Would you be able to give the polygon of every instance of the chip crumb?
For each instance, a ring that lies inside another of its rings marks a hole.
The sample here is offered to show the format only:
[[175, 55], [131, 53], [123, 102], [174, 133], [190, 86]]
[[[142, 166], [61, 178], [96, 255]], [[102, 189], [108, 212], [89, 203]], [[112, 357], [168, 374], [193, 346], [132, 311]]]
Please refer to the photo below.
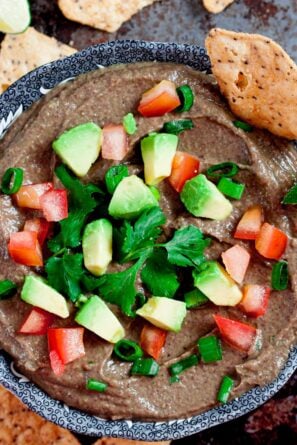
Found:
[[122, 24], [143, 8], [153, 3], [158, 0], [131, 0], [127, 1], [117, 0], [58, 0], [58, 4], [64, 16], [70, 20], [96, 28], [110, 32], [113, 32], [119, 29]]
[[69, 431], [64, 429], [45, 420], [38, 415], [34, 413], [7, 390], [0, 386], [0, 403], [1, 407], [0, 422], [0, 445], [13, 445], [11, 444], [26, 445], [79, 445], [78, 441]]
[[4, 91], [10, 85], [18, 79], [30, 71], [44, 64], [70, 55], [76, 52], [75, 49], [56, 40], [55, 38], [49, 37], [37, 31], [33, 27], [29, 27], [24, 33], [18, 34], [7, 34], [1, 44], [0, 57], [0, 93]]
[[93, 445], [169, 445], [171, 441], [155, 442], [149, 442], [133, 440], [128, 439], [116, 438], [108, 438], [104, 437], [102, 438], [97, 440]]
[[203, 0], [204, 7], [210, 12], [213, 13], [218, 13], [222, 12], [225, 8], [234, 2], [234, 0]]
[[234, 114], [254, 126], [265, 129], [278, 136], [293, 140], [297, 138], [297, 66], [285, 51], [274, 41], [262, 35], [239, 33], [222, 29], [216, 28], [211, 30], [206, 39], [206, 46], [211, 62], [213, 72], [222, 93], [227, 99], [230, 107]]

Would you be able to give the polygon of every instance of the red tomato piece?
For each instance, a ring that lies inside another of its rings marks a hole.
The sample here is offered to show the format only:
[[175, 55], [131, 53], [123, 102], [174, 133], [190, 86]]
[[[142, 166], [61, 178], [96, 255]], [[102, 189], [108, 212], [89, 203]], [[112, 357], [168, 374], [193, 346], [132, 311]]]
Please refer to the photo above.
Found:
[[42, 195], [51, 190], [53, 190], [53, 183], [48, 182], [46, 183], [34, 184], [22, 186], [17, 193], [13, 195], [15, 201], [17, 206], [22, 207], [40, 210], [41, 208], [40, 199]]
[[29, 313], [26, 317], [18, 331], [19, 334], [42, 335], [47, 334], [47, 330], [52, 323], [54, 319], [54, 315], [35, 306]]
[[151, 356], [156, 360], [159, 358], [162, 349], [165, 343], [167, 335], [166, 331], [160, 328], [156, 327], [152, 325], [145, 325], [141, 331], [140, 340], [140, 344], [142, 348], [147, 354]]
[[177, 192], [181, 192], [182, 189], [186, 181], [192, 178], [197, 175], [198, 175], [199, 171], [200, 163], [199, 159], [185, 152], [177, 151], [173, 160], [171, 176], [168, 179], [171, 185]]
[[244, 286], [243, 291], [243, 297], [240, 303], [240, 308], [248, 315], [256, 318], [265, 314], [268, 304], [270, 293], [271, 292], [270, 288], [260, 285], [251, 284]]
[[11, 233], [8, 245], [8, 251], [12, 259], [16, 262], [23, 265], [30, 266], [43, 266], [43, 258], [41, 249], [36, 232], [22, 231], [21, 232]]
[[260, 232], [256, 240], [255, 245], [257, 251], [264, 257], [270, 259], [280, 259], [285, 251], [287, 244], [288, 238], [286, 234], [279, 229], [274, 226], [267, 223], [264, 223], [261, 228]]
[[260, 232], [261, 227], [263, 223], [263, 211], [260, 205], [256, 205], [249, 208], [244, 214], [238, 224], [233, 238], [239, 239], [250, 240], [255, 240]]
[[53, 190], [46, 193], [40, 198], [41, 208], [45, 217], [47, 221], [52, 222], [57, 222], [64, 219], [68, 217], [68, 206], [67, 191], [63, 189], [56, 189], [58, 190]]
[[48, 328], [48, 335], [49, 351], [56, 351], [63, 365], [65, 365], [85, 355], [85, 351], [83, 341], [84, 328]]
[[214, 314], [214, 318], [223, 340], [232, 347], [241, 351], [247, 352], [251, 349], [255, 342], [257, 337], [257, 329], [251, 325], [227, 318], [223, 317], [218, 314]]
[[45, 219], [43, 218], [35, 218], [31, 219], [28, 219], [25, 223], [23, 231], [36, 232], [37, 234], [38, 240], [40, 245], [43, 246], [44, 243], [47, 238], [52, 227], [52, 224]]
[[163, 80], [152, 88], [144, 93], [143, 94], [140, 103], [138, 107], [138, 111], [142, 116], [148, 117], [161, 116], [177, 108], [181, 104], [180, 99], [176, 91], [176, 87], [174, 83], [167, 80]]
[[236, 244], [221, 254], [223, 262], [228, 273], [234, 280], [240, 284], [243, 282], [249, 263], [251, 254], [242, 246]]
[[55, 375], [57, 376], [61, 376], [63, 373], [65, 369], [65, 365], [62, 362], [58, 354], [55, 350], [50, 350], [49, 355], [50, 362], [51, 368]]
[[104, 126], [103, 130], [102, 153], [102, 158], [107, 159], [121, 161], [126, 155], [129, 149], [128, 143], [128, 139], [127, 134], [122, 124], [118, 125], [111, 124]]

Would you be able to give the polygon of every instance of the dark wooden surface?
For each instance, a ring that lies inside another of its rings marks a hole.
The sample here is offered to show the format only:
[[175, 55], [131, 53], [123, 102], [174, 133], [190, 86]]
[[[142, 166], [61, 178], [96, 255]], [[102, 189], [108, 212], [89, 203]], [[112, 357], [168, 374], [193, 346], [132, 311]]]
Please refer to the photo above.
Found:
[[[79, 49], [86, 47], [92, 44], [117, 39], [141, 39], [159, 41], [173, 41], [181, 43], [190, 43], [202, 45], [209, 29], [216, 26], [241, 31], [261, 33], [271, 37], [280, 43], [297, 62], [297, 0], [239, 0], [222, 13], [217, 15], [208, 14], [204, 9], [200, 0], [162, 0], [144, 9], [121, 27], [117, 32], [110, 34], [71, 22], [64, 18], [56, 5], [56, 1], [48, 0], [31, 0], [33, 25], [39, 30]], [[228, 423], [179, 441], [179, 445], [239, 445], [277, 444], [286, 445], [297, 445], [297, 428], [296, 424], [297, 406], [297, 375], [295, 375], [281, 391], [270, 401], [253, 413]], [[86, 445], [94, 442], [94, 438], [80, 437], [81, 442]]]

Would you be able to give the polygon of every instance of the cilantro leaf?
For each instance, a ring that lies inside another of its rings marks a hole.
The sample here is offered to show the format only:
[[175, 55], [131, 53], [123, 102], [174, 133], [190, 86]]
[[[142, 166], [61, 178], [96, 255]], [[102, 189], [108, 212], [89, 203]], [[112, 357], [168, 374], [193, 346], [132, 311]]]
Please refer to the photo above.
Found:
[[161, 249], [153, 252], [153, 254], [147, 259], [146, 263], [141, 272], [141, 277], [142, 281], [146, 286], [152, 295], [161, 296], [172, 298], [175, 294], [180, 284], [177, 275], [175, 267], [168, 262], [166, 250]]
[[115, 239], [119, 254], [119, 260], [123, 263], [140, 257], [143, 251], [152, 246], [161, 233], [161, 229], [160, 226], [165, 223], [166, 219], [164, 214], [159, 207], [153, 207], [143, 212], [133, 225], [131, 222], [125, 221], [121, 227], [115, 231]]
[[204, 252], [205, 248], [209, 246], [212, 241], [208, 238], [204, 238], [203, 234], [196, 226], [190, 225], [175, 231], [173, 238], [163, 246], [167, 250], [169, 262], [178, 266], [185, 267], [189, 267], [198, 266], [205, 261]]
[[83, 254], [64, 254], [64, 256], [60, 258], [56, 257], [51, 257], [46, 263], [45, 269], [47, 274], [48, 284], [59, 292], [69, 297], [72, 302], [75, 302], [81, 293], [80, 280], [84, 272], [83, 269]]
[[119, 306], [124, 314], [131, 317], [135, 316], [134, 308], [138, 292], [135, 286], [135, 284], [138, 272], [147, 258], [147, 254], [143, 254], [134, 265], [123, 271], [104, 275], [98, 279], [98, 286], [100, 294], [104, 300], [112, 304], [115, 304]]

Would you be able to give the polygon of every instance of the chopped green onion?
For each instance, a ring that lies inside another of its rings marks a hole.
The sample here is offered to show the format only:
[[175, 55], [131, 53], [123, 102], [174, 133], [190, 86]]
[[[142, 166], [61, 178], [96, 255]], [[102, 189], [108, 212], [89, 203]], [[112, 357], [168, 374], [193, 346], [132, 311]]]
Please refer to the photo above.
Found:
[[152, 377], [157, 375], [159, 371], [159, 365], [154, 359], [150, 358], [138, 358], [134, 363], [130, 371], [131, 375], [137, 375], [150, 376]]
[[182, 112], [188, 111], [192, 108], [194, 101], [194, 94], [190, 86], [188, 85], [183, 85], [179, 87], [176, 90], [181, 102], [181, 105], [173, 111]]
[[217, 186], [218, 189], [225, 195], [229, 197], [237, 200], [241, 199], [242, 196], [245, 189], [245, 185], [241, 183], [234, 182], [231, 178], [222, 177], [219, 182]]
[[2, 180], [1, 189], [4, 194], [10, 195], [18, 192], [22, 185], [23, 181], [23, 170], [19, 168], [11, 168], [7, 169], [3, 176]]
[[287, 289], [289, 276], [288, 275], [288, 263], [285, 261], [280, 261], [276, 263], [275, 263], [272, 270], [271, 283], [273, 289], [279, 291]]
[[171, 376], [169, 379], [170, 384], [176, 383], [180, 381], [180, 377], [179, 379], [178, 375], [173, 375], [175, 376]]
[[251, 132], [253, 129], [253, 127], [249, 124], [245, 122], [238, 120], [234, 120], [236, 121], [233, 121], [234, 126], [237, 128], [239, 128], [246, 132]]
[[161, 195], [160, 194], [160, 193], [157, 187], [153, 186], [149, 186], [150, 190], [154, 197], [158, 200], [160, 200]]
[[143, 352], [140, 346], [134, 341], [126, 339], [122, 339], [115, 344], [114, 349], [114, 353], [121, 359], [125, 361], [134, 361], [139, 358], [143, 357]]
[[10, 280], [4, 280], [0, 281], [0, 300], [6, 299], [12, 296], [16, 293], [17, 287], [15, 283], [14, 283]]
[[136, 121], [133, 114], [132, 113], [128, 113], [128, 114], [124, 116], [123, 121], [123, 125], [125, 130], [127, 134], [132, 135], [137, 131], [137, 126]]
[[108, 169], [105, 175], [105, 181], [107, 189], [110, 194], [113, 194], [116, 188], [119, 184], [124, 178], [129, 176], [129, 172], [127, 166], [123, 164], [119, 164], [117, 165], [112, 167]]
[[195, 289], [186, 293], [185, 292], [184, 299], [186, 304], [186, 308], [189, 309], [195, 308], [200, 306], [208, 302], [209, 300], [199, 289]]
[[283, 204], [297, 204], [297, 183], [291, 187], [284, 197], [282, 201]]
[[81, 308], [88, 300], [88, 297], [84, 295], [80, 295], [76, 301], [75, 302], [75, 307]]
[[169, 371], [171, 376], [176, 376], [183, 372], [185, 370], [189, 368], [198, 364], [199, 362], [199, 357], [195, 354], [193, 354], [169, 366]]
[[214, 335], [208, 335], [210, 336], [200, 338], [197, 343], [202, 360], [206, 363], [210, 363], [222, 360], [222, 350], [220, 340]]
[[217, 400], [222, 403], [226, 403], [227, 402], [231, 391], [234, 385], [234, 380], [228, 376], [224, 376], [221, 382], [217, 397]]
[[222, 177], [228, 177], [230, 178], [234, 176], [238, 173], [239, 169], [239, 168], [236, 163], [230, 162], [224, 162], [222, 163], [216, 164], [210, 167], [206, 170], [206, 175], [210, 178], [215, 179], [219, 179]]
[[107, 389], [108, 385], [108, 384], [101, 381], [100, 381], [93, 379], [89, 379], [88, 378], [86, 387], [87, 389], [92, 391], [103, 392]]
[[162, 131], [172, 134], [177, 135], [182, 132], [186, 130], [188, 130], [194, 128], [193, 120], [189, 119], [183, 119], [181, 120], [175, 120], [165, 123]]

